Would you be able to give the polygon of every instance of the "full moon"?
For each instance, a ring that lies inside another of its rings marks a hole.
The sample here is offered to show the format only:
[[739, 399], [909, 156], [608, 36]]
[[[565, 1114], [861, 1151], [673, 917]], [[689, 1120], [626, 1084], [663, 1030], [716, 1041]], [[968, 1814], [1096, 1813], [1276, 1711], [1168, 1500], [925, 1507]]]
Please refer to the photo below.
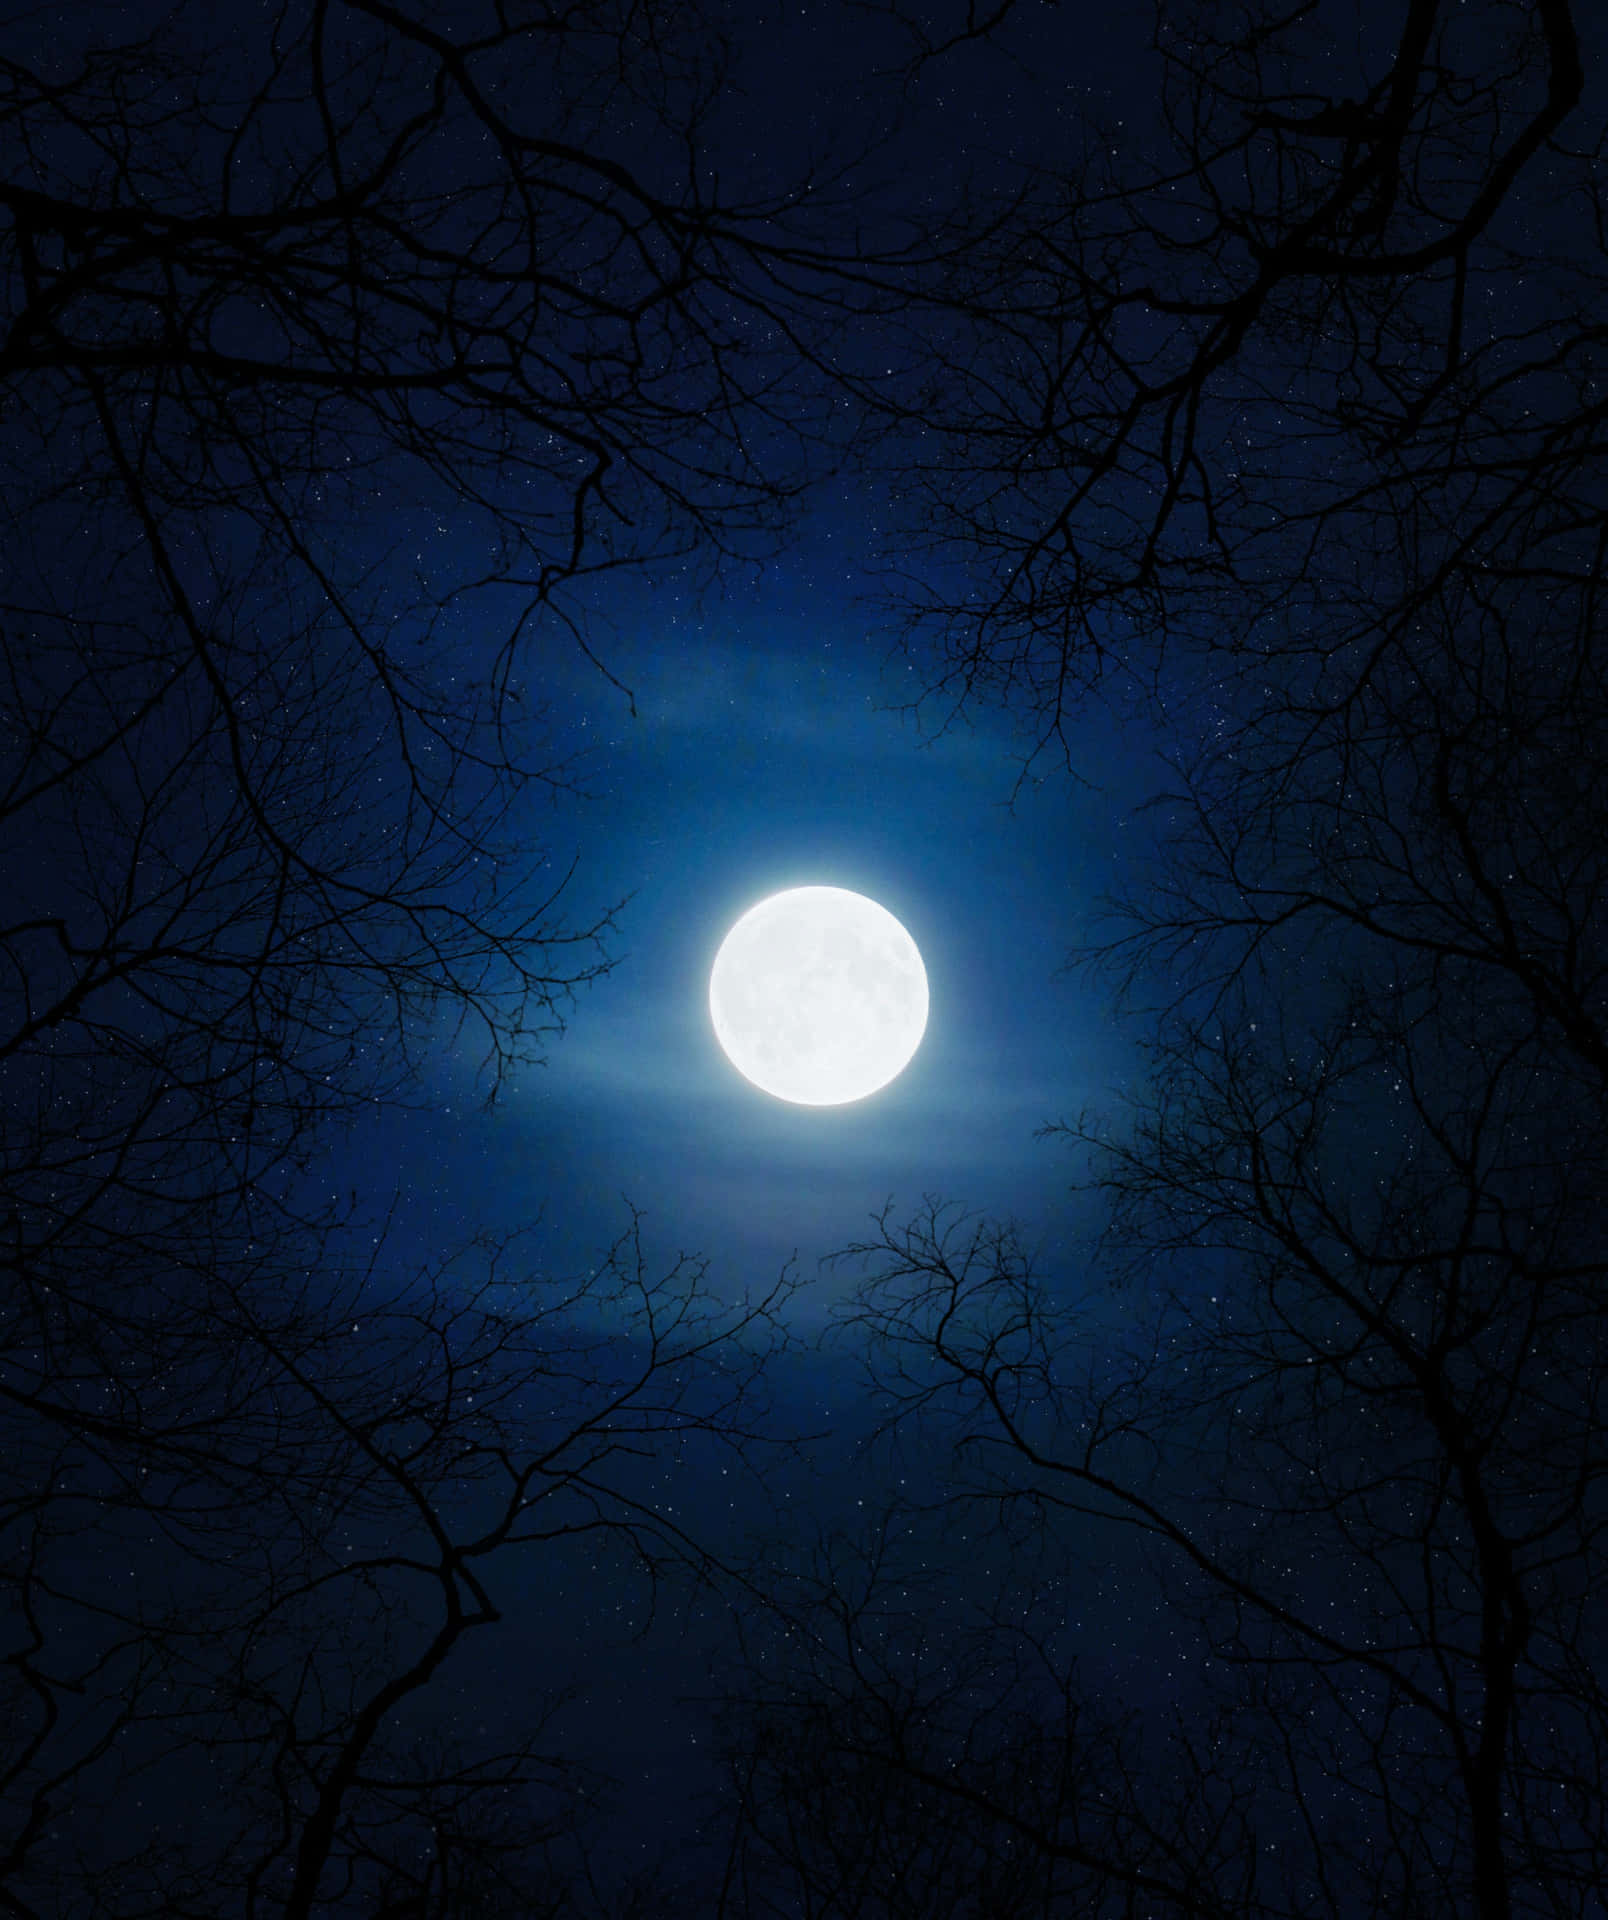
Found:
[[929, 1007], [927, 976], [917, 946], [902, 924], [877, 902], [849, 890], [815, 885], [774, 894], [750, 909], [731, 927], [716, 955], [709, 983], [710, 1014], [719, 1043], [739, 1073], [764, 1091], [791, 1103], [825, 1107], [857, 1101], [887, 1085], [905, 1068], [923, 1038]]

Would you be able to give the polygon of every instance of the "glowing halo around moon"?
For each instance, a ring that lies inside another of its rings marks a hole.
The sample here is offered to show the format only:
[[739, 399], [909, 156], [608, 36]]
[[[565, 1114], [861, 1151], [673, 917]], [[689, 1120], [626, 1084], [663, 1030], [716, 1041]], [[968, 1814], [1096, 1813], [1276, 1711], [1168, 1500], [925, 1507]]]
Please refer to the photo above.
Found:
[[876, 901], [843, 888], [816, 886], [783, 891], [760, 902], [735, 921], [717, 952], [709, 982], [709, 1009], [719, 1044], [737, 1070], [754, 1085], [780, 1099], [801, 1105], [832, 1106], [860, 1100], [891, 1082], [911, 1060], [925, 1032], [929, 1002], [927, 976], [916, 944], [902, 924]]

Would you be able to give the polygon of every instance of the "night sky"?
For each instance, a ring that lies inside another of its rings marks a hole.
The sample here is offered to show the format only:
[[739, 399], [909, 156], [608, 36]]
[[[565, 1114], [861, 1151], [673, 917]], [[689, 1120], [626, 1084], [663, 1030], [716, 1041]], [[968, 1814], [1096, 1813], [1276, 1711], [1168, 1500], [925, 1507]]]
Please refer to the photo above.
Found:
[[[618, 696], [575, 675], [566, 696], [600, 744], [588, 751], [588, 796], [557, 815], [582, 856], [576, 884], [605, 906], [604, 885], [620, 887], [615, 970], [584, 993], [544, 1066], [518, 1080], [490, 1116], [476, 1119], [471, 1061], [441, 1057], [432, 1084], [459, 1124], [443, 1129], [433, 1114], [423, 1160], [464, 1153], [447, 1186], [516, 1209], [553, 1183], [580, 1204], [563, 1209], [562, 1231], [586, 1244], [618, 1222], [624, 1197], [675, 1239], [738, 1271], [770, 1270], [796, 1252], [812, 1268], [889, 1195], [951, 1188], [965, 1172], [987, 1183], [993, 1207], [1053, 1221], [1060, 1182], [1035, 1130], [1112, 1083], [1123, 1055], [1105, 1005], [1061, 972], [1068, 953], [1089, 930], [1126, 838], [1144, 833], [1130, 814], [1158, 772], [1144, 738], [1120, 746], [1090, 730], [1087, 790], [1056, 781], [1018, 792], [1009, 736], [985, 725], [928, 741], [890, 706], [897, 678], [884, 671], [844, 588], [783, 563], [729, 605], [686, 618], [687, 635], [624, 650], [638, 717], [622, 715]], [[769, 893], [806, 883], [848, 887], [883, 902], [912, 930], [928, 968], [933, 1012], [917, 1059], [872, 1102], [814, 1113], [752, 1095], [719, 1051], [708, 1020], [707, 979], [716, 946], [738, 913]]]
[[[1022, 780], [1022, 741], [987, 719], [929, 736], [911, 712], [908, 674], [864, 605], [857, 516], [829, 500], [795, 552], [718, 601], [665, 616], [663, 598], [619, 594], [621, 640], [608, 655], [636, 709], [581, 661], [557, 666], [544, 681], [565, 743], [578, 742], [580, 798], [540, 802], [533, 833], [578, 851], [575, 889], [587, 908], [620, 907], [610, 940], [614, 969], [583, 990], [541, 1066], [521, 1072], [487, 1110], [473, 1045], [433, 1053], [422, 1108], [361, 1124], [350, 1145], [354, 1175], [377, 1166], [402, 1245], [448, 1244], [485, 1225], [531, 1226], [544, 1265], [571, 1273], [595, 1261], [639, 1212], [645, 1245], [664, 1262], [685, 1250], [707, 1259], [713, 1290], [735, 1294], [790, 1270], [808, 1283], [790, 1307], [800, 1349], [776, 1367], [776, 1431], [816, 1436], [813, 1471], [768, 1461], [763, 1474], [811, 1517], [776, 1516], [753, 1488], [689, 1469], [675, 1493], [676, 1511], [732, 1540], [756, 1530], [797, 1546], [828, 1516], [852, 1526], [865, 1485], [864, 1446], [875, 1416], [854, 1342], [819, 1344], [861, 1269], [830, 1257], [866, 1236], [875, 1213], [935, 1195], [1019, 1223], [1056, 1274], [1095, 1237], [1097, 1214], [1068, 1190], [1066, 1145], [1040, 1137], [1050, 1123], [1120, 1099], [1135, 1063], [1104, 989], [1070, 967], [1074, 950], [1097, 939], [1118, 870], [1154, 837], [1141, 804], [1165, 784], [1156, 731], [1094, 722], [1077, 741], [1076, 779], [1057, 769]], [[917, 938], [932, 991], [928, 1028], [913, 1063], [878, 1095], [842, 1108], [791, 1107], [749, 1086], [721, 1053], [708, 1018], [708, 973], [721, 937], [743, 910], [774, 891], [813, 883], [851, 888], [884, 903]], [[576, 1666], [586, 1686], [563, 1724], [572, 1743], [629, 1784], [620, 1843], [639, 1855], [683, 1847], [709, 1788], [706, 1661], [719, 1670], [722, 1620], [664, 1631], [629, 1651], [596, 1629], [634, 1590], [604, 1597], [572, 1573], [553, 1608], [570, 1643], [556, 1664], [548, 1613], [533, 1646], [513, 1623], [505, 1648], [484, 1654], [494, 1698], [514, 1672]], [[1091, 1567], [1073, 1608], [1097, 1621], [1089, 1650], [1124, 1667], [1126, 1686], [1170, 1695], [1177, 1675], [1145, 1642], [1156, 1622], [1115, 1577]], [[1098, 1282], [1078, 1292], [1118, 1321], [1124, 1313]]]
[[[1005, 1920], [1096, 1914], [1267, 1920], [1607, 1914], [1608, 1270], [1608, 645], [1604, 639], [1602, 25], [1576, 0], [1338, 0], [1299, 10], [915, 4], [400, 6], [14, 8], [0, 33], [0, 377], [4, 1302], [0, 1309], [0, 1902], [10, 1915]], [[817, 884], [870, 895], [915, 937], [931, 987], [926, 1037], [894, 1082], [850, 1106], [791, 1106], [744, 1081], [715, 1041], [707, 980], [726, 929], [766, 895]]]

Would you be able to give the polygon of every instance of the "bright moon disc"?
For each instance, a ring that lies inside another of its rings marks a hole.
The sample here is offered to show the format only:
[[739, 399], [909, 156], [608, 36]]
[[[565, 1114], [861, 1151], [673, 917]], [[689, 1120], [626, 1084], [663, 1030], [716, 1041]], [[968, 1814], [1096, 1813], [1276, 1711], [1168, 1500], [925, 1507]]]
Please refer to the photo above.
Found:
[[772, 895], [748, 911], [732, 926], [716, 955], [709, 986], [710, 1011], [717, 1039], [733, 1064], [754, 1085], [783, 1100], [815, 1107], [858, 1101], [887, 1084], [906, 1067], [925, 1033], [929, 1000], [926, 974], [918, 949], [903, 925], [881, 905], [862, 895], [835, 887], [804, 887]]

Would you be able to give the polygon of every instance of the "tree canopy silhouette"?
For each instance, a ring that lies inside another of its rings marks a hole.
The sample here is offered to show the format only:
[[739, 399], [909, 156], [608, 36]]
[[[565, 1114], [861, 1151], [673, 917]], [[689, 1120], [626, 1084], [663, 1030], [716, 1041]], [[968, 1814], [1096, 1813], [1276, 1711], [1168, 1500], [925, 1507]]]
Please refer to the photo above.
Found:
[[[1127, 1113], [1090, 1113], [1062, 1127], [1109, 1225], [1085, 1272], [1035, 1262], [1025, 1235], [932, 1206], [882, 1221], [850, 1320], [891, 1426], [952, 1462], [923, 1502], [898, 1502], [855, 1606], [830, 1574], [814, 1580], [813, 1630], [767, 1646], [734, 1747], [739, 1880], [813, 1914], [917, 1911], [926, 1863], [959, 1860], [965, 1913], [1597, 1914], [1608, 1855], [1603, 1816], [1604, 1269], [1599, 1222], [1608, 1176], [1608, 809], [1599, 372], [1604, 223], [1575, 22], [1567, 3], [1457, 8], [1415, 0], [1348, 37], [1321, 11], [1162, 9], [1157, 44], [1168, 82], [1159, 139], [1041, 168], [1026, 209], [956, 264], [968, 345], [944, 357], [916, 450], [931, 571], [907, 586], [937, 714], [996, 700], [1019, 718], [1029, 756], [1069, 750], [1073, 712], [1106, 693], [1164, 733], [1177, 777], [1155, 808], [1157, 861], [1134, 872], [1089, 963], [1126, 998], [1142, 1060]], [[1061, 1617], [1101, 1542], [1134, 1541], [1172, 1670], [1190, 1675], [1177, 1710], [1104, 1698]], [[962, 1523], [1008, 1584], [937, 1613], [913, 1596]], [[1102, 1271], [1121, 1282], [1120, 1310], [1077, 1298]]]
[[[591, 1530], [648, 1573], [713, 1565], [626, 1469], [643, 1447], [752, 1440], [752, 1375], [786, 1282], [731, 1310], [705, 1297], [693, 1268], [624, 1248], [577, 1286], [506, 1246], [417, 1260], [370, 1237], [374, 1197], [346, 1201], [317, 1167], [332, 1124], [414, 1094], [425, 1047], [451, 1038], [484, 1054], [489, 1089], [559, 1026], [568, 997], [606, 964], [607, 920], [571, 916], [563, 850], [535, 841], [533, 797], [571, 777], [542, 734], [540, 650], [592, 646], [587, 583], [622, 566], [710, 567], [773, 536], [828, 436], [827, 343], [838, 318], [800, 181], [739, 204], [720, 195], [706, 135], [729, 57], [718, 19], [650, 5], [409, 8], [318, 0], [246, 17], [209, 8], [11, 19], [0, 74], [0, 483], [5, 501], [0, 1090], [6, 1302], [0, 1333], [0, 1524], [7, 1588], [0, 1879], [9, 1911], [164, 1912], [418, 1900], [420, 1913], [464, 1912], [467, 1833], [486, 1867], [496, 1807], [523, 1793], [532, 1852], [561, 1781], [531, 1736], [510, 1754], [409, 1755], [398, 1719], [468, 1632], [499, 1617], [491, 1560]], [[134, 1834], [128, 1781], [204, 1754], [224, 1810]]]

